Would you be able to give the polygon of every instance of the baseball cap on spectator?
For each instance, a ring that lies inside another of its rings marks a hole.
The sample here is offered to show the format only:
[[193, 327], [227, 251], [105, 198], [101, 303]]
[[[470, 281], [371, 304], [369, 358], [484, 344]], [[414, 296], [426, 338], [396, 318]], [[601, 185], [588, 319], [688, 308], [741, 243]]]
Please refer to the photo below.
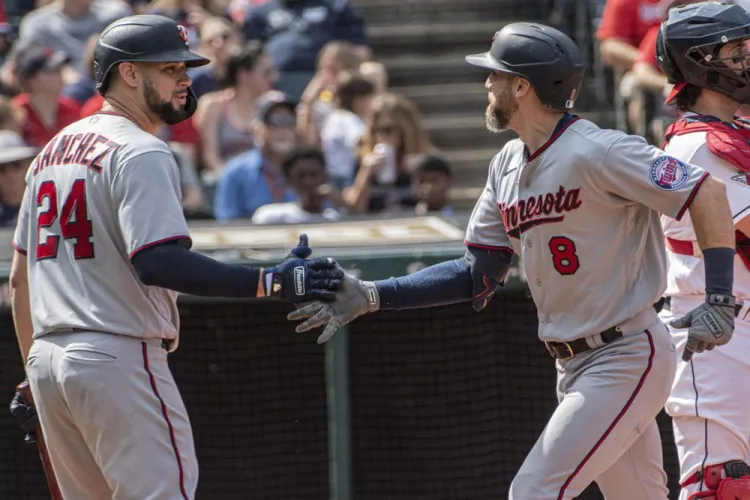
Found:
[[20, 78], [26, 78], [33, 76], [41, 71], [58, 69], [70, 62], [71, 58], [64, 52], [55, 50], [51, 48], [34, 44], [18, 52], [16, 56], [16, 70]]
[[0, 164], [4, 164], [11, 163], [35, 157], [38, 152], [38, 148], [27, 146], [21, 136], [16, 132], [8, 130], [0, 130]]
[[264, 123], [266, 124], [271, 114], [276, 108], [285, 107], [295, 114], [297, 102], [292, 97], [285, 93], [278, 91], [269, 91], [260, 97], [256, 105], [256, 117]]

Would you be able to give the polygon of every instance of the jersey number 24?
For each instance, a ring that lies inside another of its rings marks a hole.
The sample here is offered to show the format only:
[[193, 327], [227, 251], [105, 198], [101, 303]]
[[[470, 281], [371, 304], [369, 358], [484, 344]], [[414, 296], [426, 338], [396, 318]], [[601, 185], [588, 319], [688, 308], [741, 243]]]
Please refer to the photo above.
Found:
[[[76, 179], [73, 184], [70, 191], [62, 205], [62, 210], [58, 209], [58, 199], [56, 187], [54, 181], [46, 181], [40, 184], [36, 199], [37, 206], [42, 207], [47, 199], [47, 209], [39, 212], [37, 223], [37, 237], [36, 260], [56, 259], [60, 237], [67, 239], [74, 239], [73, 250], [74, 259], [85, 259], [94, 257], [94, 246], [90, 239], [92, 235], [92, 223], [87, 217], [87, 211], [86, 188], [84, 179]], [[50, 229], [59, 216], [60, 235], [50, 234], [42, 241], [41, 232], [42, 228]]]

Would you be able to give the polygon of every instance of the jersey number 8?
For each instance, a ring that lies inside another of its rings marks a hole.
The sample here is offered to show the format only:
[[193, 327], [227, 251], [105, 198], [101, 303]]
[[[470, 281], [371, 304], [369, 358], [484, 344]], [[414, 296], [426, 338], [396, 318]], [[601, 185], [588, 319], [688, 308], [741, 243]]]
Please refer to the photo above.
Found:
[[36, 199], [37, 207], [42, 207], [47, 199], [47, 209], [39, 212], [37, 223], [37, 239], [36, 260], [56, 259], [60, 235], [50, 234], [41, 242], [41, 228], [51, 228], [59, 216], [60, 234], [65, 239], [75, 239], [73, 246], [73, 255], [75, 259], [85, 259], [94, 257], [94, 246], [90, 239], [92, 235], [92, 223], [87, 217], [87, 211], [86, 188], [84, 179], [76, 179], [73, 184], [70, 191], [63, 204], [62, 209], [58, 214], [58, 200], [56, 187], [54, 181], [46, 181], [40, 184]]
[[561, 275], [573, 275], [579, 269], [580, 263], [576, 251], [575, 243], [567, 237], [552, 237], [549, 242], [549, 247], [552, 254], [553, 266]]

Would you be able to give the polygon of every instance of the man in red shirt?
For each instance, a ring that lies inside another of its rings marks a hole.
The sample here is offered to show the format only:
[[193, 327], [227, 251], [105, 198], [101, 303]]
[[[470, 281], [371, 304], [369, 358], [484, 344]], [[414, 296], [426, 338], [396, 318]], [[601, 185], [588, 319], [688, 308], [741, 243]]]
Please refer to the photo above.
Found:
[[658, 27], [666, 15], [667, 9], [672, 0], [607, 0], [605, 6], [601, 22], [596, 35], [600, 42], [600, 51], [603, 62], [614, 69], [618, 82], [616, 108], [626, 112], [627, 132], [646, 135], [647, 131], [644, 127], [645, 117], [644, 113], [649, 100], [642, 93], [631, 70], [638, 59], [639, 46], [652, 27]]
[[31, 146], [43, 147], [63, 128], [79, 119], [80, 109], [78, 102], [60, 95], [63, 88], [62, 68], [67, 64], [69, 57], [64, 53], [34, 43], [18, 51], [15, 60], [15, 70], [21, 88], [23, 92], [13, 99], [13, 104], [25, 111], [25, 117], [21, 131], [25, 142]]

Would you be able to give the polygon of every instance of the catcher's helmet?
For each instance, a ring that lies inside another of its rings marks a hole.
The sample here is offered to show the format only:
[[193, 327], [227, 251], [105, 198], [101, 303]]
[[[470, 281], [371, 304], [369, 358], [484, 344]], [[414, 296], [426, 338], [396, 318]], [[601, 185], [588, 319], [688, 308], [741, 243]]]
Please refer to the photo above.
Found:
[[[738, 5], [731, 5], [714, 2], [704, 2], [670, 10], [667, 20], [662, 23], [658, 32], [656, 48], [658, 64], [670, 82], [676, 86], [666, 100], [670, 103], [688, 83], [704, 89], [709, 89], [727, 96], [740, 103], [750, 104], [750, 53], [746, 49], [743, 54], [720, 58], [719, 51], [722, 45], [735, 41], [750, 40], [750, 12]], [[732, 60], [742, 65], [739, 70], [727, 67], [725, 63]]]
[[[207, 64], [211, 61], [189, 51], [187, 30], [168, 17], [157, 15], [136, 15], [123, 18], [110, 24], [101, 34], [94, 50], [94, 74], [97, 90], [104, 95], [108, 89], [110, 71], [117, 65], [124, 62], [185, 62], [188, 67], [199, 67]], [[190, 117], [194, 112], [197, 102], [195, 95], [189, 87], [186, 107]]]
[[549, 107], [561, 110], [569, 110], [573, 107], [582, 85], [585, 69], [585, 65], [575, 42], [557, 29], [536, 23], [519, 22], [507, 25], [495, 34], [491, 48], [488, 52], [466, 56], [466, 61], [474, 65], [523, 77], [530, 82], [541, 102]]

